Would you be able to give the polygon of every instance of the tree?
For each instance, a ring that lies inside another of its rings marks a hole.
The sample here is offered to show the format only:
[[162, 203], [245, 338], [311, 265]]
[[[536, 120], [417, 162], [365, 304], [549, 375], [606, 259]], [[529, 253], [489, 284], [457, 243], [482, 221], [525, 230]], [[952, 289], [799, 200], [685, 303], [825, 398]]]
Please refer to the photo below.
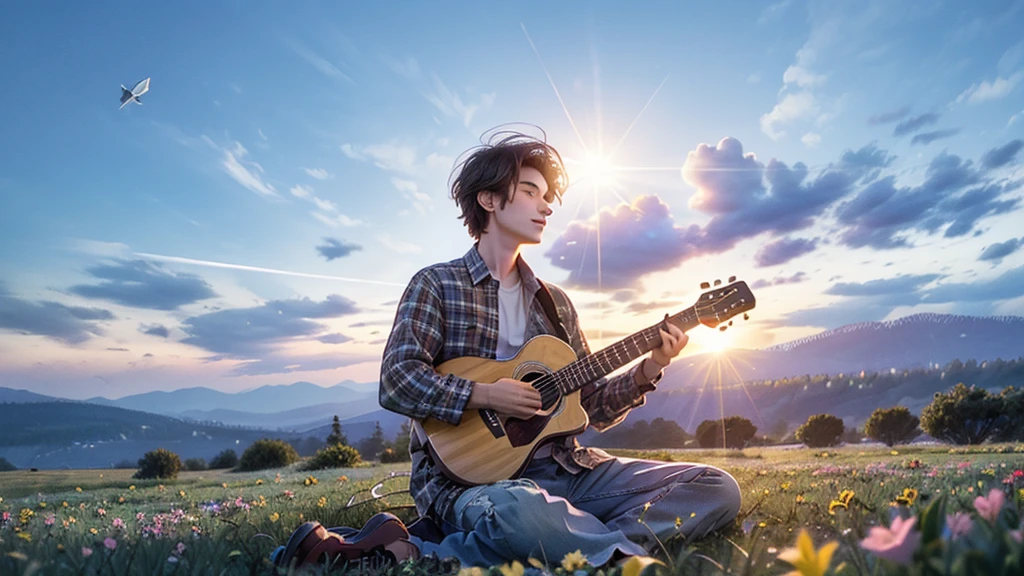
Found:
[[911, 414], [908, 408], [901, 406], [896, 406], [888, 409], [877, 408], [865, 422], [865, 434], [869, 437], [885, 444], [890, 447], [895, 445], [908, 443], [921, 434], [919, 427], [919, 418]]
[[411, 420], [405, 420], [402, 424], [400, 429], [396, 435], [394, 442], [388, 443], [386, 445], [379, 455], [379, 459], [383, 463], [408, 461], [412, 460], [409, 448], [410, 442]]
[[208, 465], [209, 469], [224, 469], [233, 468], [238, 465], [238, 457], [236, 453], [233, 449], [225, 449], [211, 459]]
[[346, 468], [351, 467], [361, 462], [361, 457], [358, 451], [353, 447], [339, 443], [335, 443], [320, 450], [309, 460], [302, 467], [303, 470], [317, 470], [327, 468]]
[[253, 443], [241, 456], [238, 467], [242, 471], [254, 471], [272, 468], [279, 468], [287, 466], [299, 460], [299, 456], [293, 447], [284, 440], [264, 438]]
[[921, 427], [934, 438], [959, 445], [982, 443], [998, 430], [1000, 425], [1008, 419], [1003, 414], [1003, 399], [992, 395], [987, 390], [966, 386], [960, 382], [947, 393], [936, 392], [932, 402], [922, 410], [920, 421]]
[[698, 426], [695, 436], [699, 445], [704, 448], [722, 448], [724, 438], [724, 447], [741, 449], [756, 435], [757, 427], [749, 420], [739, 416], [731, 416], [722, 420], [705, 420]]
[[845, 429], [843, 422], [840, 418], [829, 414], [818, 414], [812, 416], [796, 430], [796, 438], [809, 447], [815, 448], [833, 446], [839, 443]]
[[18, 469], [10, 462], [4, 458], [0, 456], [0, 472], [14, 471]]
[[1007, 386], [999, 395], [1003, 403], [1003, 413], [1006, 420], [993, 437], [996, 441], [1007, 442], [1024, 440], [1024, 389], [1016, 389], [1012, 386]]
[[158, 449], [148, 452], [138, 461], [139, 468], [133, 477], [139, 479], [152, 479], [156, 478], [165, 479], [172, 479], [176, 478], [182, 466], [181, 460], [177, 454], [163, 448]]
[[184, 468], [189, 471], [199, 471], [207, 469], [207, 465], [204, 459], [200, 458], [189, 458], [184, 461]]
[[369, 437], [364, 439], [359, 446], [359, 452], [372, 459], [377, 457], [385, 448], [385, 441], [383, 431], [378, 420], [377, 420], [373, 434]]
[[342, 431], [341, 424], [338, 415], [334, 415], [331, 427], [331, 431], [326, 440], [326, 445], [331, 446], [335, 444], [339, 444], [348, 445], [349, 443], [347, 438]]

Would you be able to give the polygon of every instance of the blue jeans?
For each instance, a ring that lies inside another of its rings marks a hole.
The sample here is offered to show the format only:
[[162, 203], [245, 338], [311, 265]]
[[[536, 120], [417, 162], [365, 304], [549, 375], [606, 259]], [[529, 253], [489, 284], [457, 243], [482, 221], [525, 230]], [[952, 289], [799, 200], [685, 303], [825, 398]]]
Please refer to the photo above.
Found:
[[742, 501], [739, 486], [731, 475], [715, 467], [688, 463], [669, 463], [623, 458], [617, 458], [575, 475], [564, 470], [551, 458], [534, 459], [521, 478], [470, 488], [458, 498], [448, 518], [442, 519], [448, 534], [439, 544], [412, 538], [424, 555], [433, 554], [440, 558], [455, 557], [465, 566], [489, 566], [535, 558], [549, 564], [557, 564], [568, 553], [580, 550], [594, 566], [602, 565], [620, 556], [647, 555], [658, 547], [656, 537], [662, 541], [680, 533], [688, 539], [699, 538], [729, 523], [737, 516]]

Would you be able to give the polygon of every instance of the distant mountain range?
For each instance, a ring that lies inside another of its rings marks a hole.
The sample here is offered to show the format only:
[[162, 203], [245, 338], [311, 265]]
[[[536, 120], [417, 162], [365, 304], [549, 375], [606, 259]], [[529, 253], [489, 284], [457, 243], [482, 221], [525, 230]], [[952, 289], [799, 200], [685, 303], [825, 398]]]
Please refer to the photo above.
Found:
[[[935, 314], [919, 314], [892, 321], [853, 324], [761, 350], [731, 350], [723, 353], [688, 356], [674, 361], [646, 405], [628, 416], [632, 420], [662, 417], [674, 420], [691, 432], [701, 420], [736, 414], [750, 417], [760, 428], [786, 420], [791, 427], [811, 413], [829, 411], [859, 425], [874, 408], [902, 404], [917, 413], [934, 392], [954, 385], [937, 375], [876, 383], [858, 381], [860, 372], [884, 372], [942, 366], [955, 359], [985, 361], [1018, 359], [1024, 355], [1024, 317], [977, 317]], [[345, 433], [353, 443], [370, 435], [379, 421], [387, 439], [393, 439], [405, 417], [379, 409], [376, 386], [347, 381], [327, 388], [307, 382], [264, 387], [233, 394], [202, 387], [141, 394], [118, 399], [92, 398], [85, 402], [71, 402], [23, 390], [0, 388], [0, 453], [19, 466], [38, 459], [39, 450], [65, 457], [60, 451], [72, 448], [61, 445], [44, 447], [37, 441], [11, 442], [23, 430], [6, 422], [4, 414], [18, 416], [29, 412], [6, 404], [44, 403], [51, 408], [41, 416], [60, 425], [71, 437], [88, 439], [104, 417], [83, 417], [102, 407], [143, 415], [110, 417], [117, 421], [153, 418], [178, 422], [166, 425], [182, 449], [181, 457], [206, 457], [217, 442], [201, 441], [198, 430], [225, 430], [224, 441], [245, 448], [239, 425], [264, 429], [244, 431], [247, 437], [326, 437], [333, 415], [338, 414]], [[151, 435], [137, 438], [125, 432], [125, 437], [104, 438], [102, 444], [109, 454], [87, 460], [103, 467], [119, 453], [137, 459]], [[833, 375], [813, 380], [816, 387], [802, 392], [789, 387], [776, 391], [763, 381], [806, 375]], [[997, 378], [979, 385], [997, 386], [1003, 381]], [[832, 383], [847, 386], [838, 397]], [[759, 386], [737, 386], [741, 382], [754, 383]], [[600, 437], [588, 432], [583, 439], [594, 438]]]
[[981, 317], [937, 314], [917, 314], [890, 321], [854, 324], [823, 332], [813, 336], [759, 350], [731, 350], [716, 354], [702, 354], [681, 358], [667, 368], [659, 388], [680, 389], [705, 381], [710, 366], [718, 366], [717, 361], [723, 361], [722, 382], [728, 384], [744, 381], [778, 378], [808, 374], [830, 374], [897, 369], [917, 368], [945, 364], [955, 359], [980, 361], [1000, 358], [1007, 360], [1024, 356], [1024, 316]]

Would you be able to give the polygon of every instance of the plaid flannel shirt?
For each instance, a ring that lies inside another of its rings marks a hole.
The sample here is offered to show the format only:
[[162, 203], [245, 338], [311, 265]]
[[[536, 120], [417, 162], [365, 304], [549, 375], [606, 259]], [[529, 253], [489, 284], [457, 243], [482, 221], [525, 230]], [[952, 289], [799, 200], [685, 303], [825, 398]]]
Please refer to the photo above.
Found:
[[[461, 258], [423, 268], [412, 277], [398, 305], [394, 325], [384, 350], [381, 369], [379, 398], [382, 408], [419, 420], [433, 418], [454, 425], [459, 425], [474, 383], [457, 375], [437, 373], [433, 367], [453, 358], [471, 356], [495, 359], [498, 339], [498, 280], [494, 279], [475, 245]], [[581, 402], [589, 417], [591, 426], [603, 431], [621, 422], [631, 409], [644, 405], [646, 392], [651, 391], [662, 377], [660, 372], [651, 382], [635, 383], [635, 373], [641, 362], [623, 373], [588, 384], [581, 390]], [[410, 489], [419, 513], [444, 519], [465, 486], [446, 477], [423, 445], [414, 428], [410, 442], [412, 465]], [[525, 341], [540, 334], [557, 334], [536, 294], [541, 285], [520, 255], [517, 265], [529, 302]], [[574, 474], [612, 458], [605, 451], [580, 446], [573, 436], [553, 442], [551, 455], [564, 468]], [[579, 359], [589, 355], [590, 350], [579, 325], [576, 310], [560, 287], [547, 283], [572, 347]]]

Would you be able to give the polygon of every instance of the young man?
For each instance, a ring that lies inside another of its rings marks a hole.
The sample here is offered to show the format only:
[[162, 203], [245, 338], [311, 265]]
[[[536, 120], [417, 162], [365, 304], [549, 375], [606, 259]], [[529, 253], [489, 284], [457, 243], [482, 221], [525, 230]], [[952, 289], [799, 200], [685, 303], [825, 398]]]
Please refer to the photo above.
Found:
[[[392, 332], [384, 350], [380, 381], [380, 405], [418, 421], [430, 418], [457, 426], [467, 409], [488, 409], [525, 420], [536, 414], [542, 405], [540, 393], [526, 382], [506, 378], [483, 384], [434, 370], [443, 361], [465, 356], [502, 360], [514, 356], [522, 345], [539, 334], [558, 334], [540, 299], [541, 284], [519, 253], [521, 246], [540, 243], [555, 200], [560, 199], [568, 183], [559, 153], [549, 144], [518, 134], [501, 134], [473, 152], [459, 168], [450, 190], [475, 245], [461, 258], [423, 268], [414, 275], [399, 302]], [[738, 484], [729, 474], [712, 466], [615, 458], [598, 449], [581, 447], [573, 436], [541, 445], [519, 478], [468, 487], [446, 476], [426, 446], [423, 430], [415, 425], [410, 445], [412, 468], [410, 487], [419, 514], [433, 519], [446, 533], [439, 543], [408, 537], [418, 553], [457, 558], [463, 566], [488, 566], [532, 558], [555, 561], [578, 549], [596, 566], [626, 556], [647, 554], [657, 547], [655, 536], [663, 541], [680, 532], [695, 539], [730, 523], [738, 513], [741, 498]], [[687, 336], [671, 322], [661, 332], [662, 345], [627, 372], [585, 385], [580, 399], [593, 427], [603, 431], [622, 421], [631, 409], [645, 404], [645, 394], [655, 389], [663, 370], [687, 343]], [[568, 341], [579, 359], [591, 354], [573, 306], [561, 289], [547, 282]]]

